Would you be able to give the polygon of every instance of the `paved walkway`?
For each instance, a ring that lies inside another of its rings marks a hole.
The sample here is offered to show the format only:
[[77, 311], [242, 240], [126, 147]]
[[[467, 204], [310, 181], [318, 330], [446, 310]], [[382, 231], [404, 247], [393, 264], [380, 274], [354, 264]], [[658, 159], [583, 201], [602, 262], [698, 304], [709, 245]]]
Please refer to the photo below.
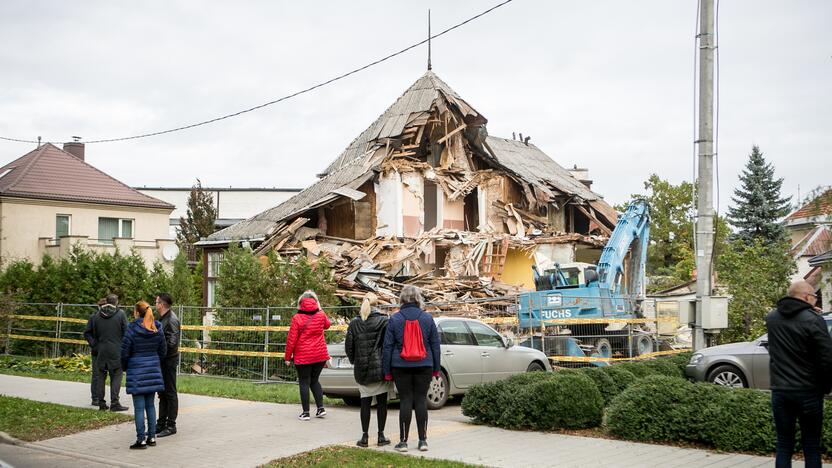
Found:
[[[303, 422], [296, 419], [300, 407], [296, 406], [180, 394], [179, 434], [159, 440], [157, 447], [141, 451], [129, 451], [127, 446], [134, 441], [134, 425], [127, 423], [16, 447], [0, 444], [0, 459], [17, 468], [47, 466], [150, 466], [253, 467], [271, 460], [332, 444], [353, 445], [359, 431], [357, 409], [340, 407], [330, 408], [327, 418]], [[709, 451], [535, 432], [518, 432], [468, 424], [457, 404], [430, 413], [429, 439], [430, 452], [420, 453], [412, 446], [410, 454], [491, 466], [634, 467], [741, 467], [774, 466], [773, 458], [714, 453]], [[89, 384], [0, 375], [0, 394], [76, 406], [88, 406]], [[397, 411], [391, 410], [388, 417], [388, 437], [395, 439]], [[124, 396], [122, 402], [130, 406], [130, 397]]]

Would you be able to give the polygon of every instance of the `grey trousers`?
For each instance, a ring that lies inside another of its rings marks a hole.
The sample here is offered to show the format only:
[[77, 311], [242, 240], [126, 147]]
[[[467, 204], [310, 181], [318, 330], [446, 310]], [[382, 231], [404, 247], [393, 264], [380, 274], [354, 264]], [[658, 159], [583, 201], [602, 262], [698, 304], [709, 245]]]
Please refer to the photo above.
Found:
[[110, 378], [110, 405], [119, 404], [119, 396], [123, 372], [120, 367], [111, 369], [109, 369], [105, 366], [96, 369], [97, 379], [96, 395], [100, 405], [106, 403], [105, 396], [105, 386], [108, 374]]

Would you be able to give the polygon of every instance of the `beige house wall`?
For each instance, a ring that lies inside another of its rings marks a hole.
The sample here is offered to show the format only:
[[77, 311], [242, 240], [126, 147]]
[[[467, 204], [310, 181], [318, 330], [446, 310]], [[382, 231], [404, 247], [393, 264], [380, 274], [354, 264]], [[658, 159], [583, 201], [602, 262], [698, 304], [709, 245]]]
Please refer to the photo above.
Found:
[[[127, 254], [134, 246], [150, 267], [156, 259], [169, 264], [163, 257], [162, 250], [169, 245], [174, 245], [168, 230], [170, 210], [54, 201], [3, 197], [0, 201], [0, 265], [19, 259], [28, 259], [38, 264], [44, 253], [57, 258], [65, 254], [71, 245], [77, 243], [96, 251], [113, 253], [117, 250]], [[115, 239], [112, 244], [99, 242], [98, 237], [98, 221], [100, 217], [133, 219], [133, 239]], [[70, 236], [56, 240], [56, 216], [60, 215], [70, 215]]]

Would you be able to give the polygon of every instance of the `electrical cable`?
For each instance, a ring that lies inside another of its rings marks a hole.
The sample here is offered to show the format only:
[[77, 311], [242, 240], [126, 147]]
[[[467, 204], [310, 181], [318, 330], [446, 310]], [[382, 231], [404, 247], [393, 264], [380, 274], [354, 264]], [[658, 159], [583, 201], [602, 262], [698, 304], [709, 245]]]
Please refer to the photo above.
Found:
[[[504, 1], [487, 9], [476, 15], [469, 18], [419, 42], [360, 67], [304, 89], [259, 105], [211, 119], [202, 121], [165, 130], [123, 137], [92, 140], [83, 142], [86, 144], [105, 143], [138, 139], [172, 133], [210, 124], [257, 110], [296, 97], [345, 78], [379, 64], [427, 43], [432, 39], [438, 38], [515, 0], [504, 0]], [[0, 136], [0, 140], [27, 143], [38, 143], [38, 141]]]

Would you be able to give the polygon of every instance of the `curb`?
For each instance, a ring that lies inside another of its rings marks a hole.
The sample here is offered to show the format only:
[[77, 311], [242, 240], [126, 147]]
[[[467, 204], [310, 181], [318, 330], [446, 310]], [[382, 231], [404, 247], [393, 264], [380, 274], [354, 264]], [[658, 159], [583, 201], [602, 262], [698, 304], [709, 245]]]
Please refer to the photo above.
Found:
[[25, 444], [25, 442], [15, 438], [4, 432], [0, 431], [0, 444], [3, 444], [20, 446]]

